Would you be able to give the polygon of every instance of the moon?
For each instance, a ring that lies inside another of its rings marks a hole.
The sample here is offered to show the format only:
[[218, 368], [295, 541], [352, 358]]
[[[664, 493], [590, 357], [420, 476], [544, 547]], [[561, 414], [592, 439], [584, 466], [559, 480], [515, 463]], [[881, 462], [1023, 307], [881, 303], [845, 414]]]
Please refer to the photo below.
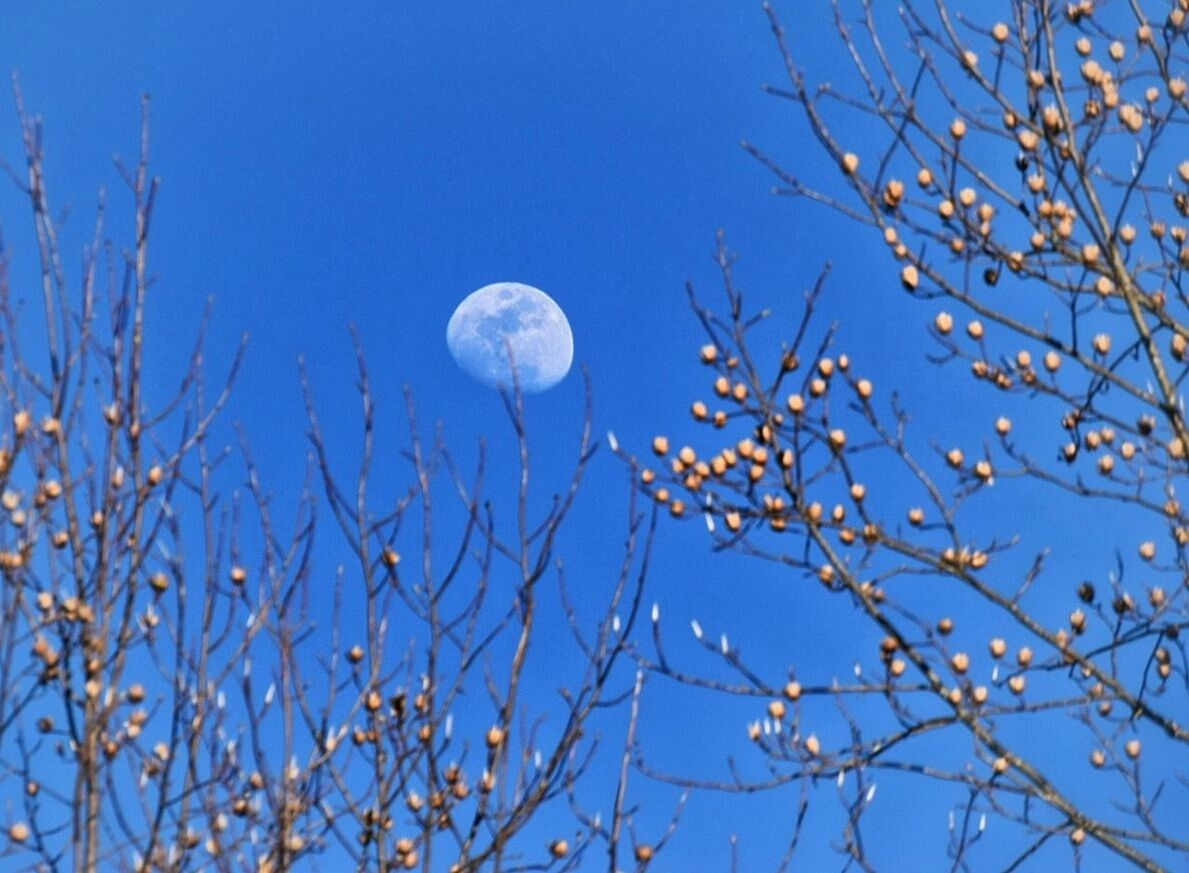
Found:
[[460, 367], [479, 382], [492, 387], [512, 388], [512, 363], [514, 363], [521, 390], [527, 393], [540, 393], [559, 383], [569, 372], [573, 358], [573, 337], [569, 323], [561, 307], [544, 292], [532, 286], [515, 282], [500, 282], [485, 286], [473, 292], [460, 303], [449, 320], [446, 335], [449, 350]]

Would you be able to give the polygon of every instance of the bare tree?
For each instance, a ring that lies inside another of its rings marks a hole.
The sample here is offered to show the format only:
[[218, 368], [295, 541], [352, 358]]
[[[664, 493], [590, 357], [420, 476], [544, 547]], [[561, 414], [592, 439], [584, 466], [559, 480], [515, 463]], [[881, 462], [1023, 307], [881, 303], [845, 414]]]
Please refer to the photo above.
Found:
[[[895, 390], [861, 373], [884, 363], [836, 349], [834, 328], [816, 318], [826, 275], [805, 296], [801, 326], [777, 351], [752, 339], [766, 313], [746, 307], [723, 242], [716, 253], [726, 288], [725, 307], [690, 301], [707, 337], [699, 357], [711, 371], [712, 399], [693, 402], [692, 418], [714, 429], [715, 447], [700, 450], [656, 437], [657, 467], [623, 452], [655, 499], [677, 517], [705, 517], [714, 548], [771, 561], [832, 594], [839, 628], [863, 628], [872, 639], [848, 683], [830, 679], [851, 665], [813, 665], [780, 677], [760, 675], [730, 644], [693, 627], [705, 650], [737, 677], [676, 664], [663, 646], [659, 623], [639, 656], [646, 669], [686, 684], [759, 699], [749, 734], [766, 766], [764, 778], [657, 773], [642, 746], [640, 767], [679, 784], [740, 793], [800, 785], [787, 809], [791, 842], [782, 870], [806, 838], [806, 811], [827, 783], [843, 805], [843, 827], [836, 844], [849, 865], [872, 870], [881, 862], [879, 834], [863, 828], [876, 777], [920, 780], [951, 804], [949, 855], [954, 870], [1102, 864], [1110, 854], [1148, 871], [1183, 865], [1189, 852], [1185, 760], [1189, 720], [1184, 632], [1189, 624], [1186, 511], [1179, 498], [1189, 442], [1182, 391], [1189, 340], [1185, 319], [1189, 166], [1186, 151], [1186, 3], [1014, 1], [990, 4], [904, 3], [896, 10], [864, 0], [831, 3], [841, 52], [853, 65], [852, 87], [814, 82], [791, 39], [771, 6], [766, 6], [788, 81], [766, 89], [795, 107], [839, 171], [847, 192], [810, 180], [755, 145], [743, 145], [779, 179], [777, 191], [834, 209], [854, 224], [856, 246], [887, 246], [908, 306], [929, 305], [936, 364], [965, 366], [974, 382], [962, 416], [1009, 394], [1029, 403], [1025, 421], [991, 417], [983, 446], [955, 446], [945, 432], [917, 434]], [[1098, 536], [1115, 536], [1120, 558], [1094, 581], [1062, 582], [1045, 573], [1047, 555], [1078, 548], [1058, 540], [1029, 561], [1012, 553], [1017, 529], [989, 538], [977, 515], [992, 483], [1027, 494], [1046, 488], [1053, 516], [1027, 519], [1030, 534], [1075, 511]], [[972, 627], [954, 621], [953, 613], [979, 616]], [[1039, 423], [1059, 422], [1058, 442]]]
[[[302, 373], [311, 450], [297, 505], [279, 508], [257, 471], [245, 431], [233, 449], [220, 422], [243, 357], [242, 344], [226, 376], [212, 387], [204, 366], [204, 321], [174, 395], [159, 401], [147, 395], [146, 310], [161, 293], [149, 269], [149, 239], [160, 184], [149, 170], [148, 103], [136, 165], [117, 165], [134, 204], [133, 243], [122, 251], [109, 238], [103, 194], [79, 279], [71, 280], [44, 178], [41, 123], [26, 112], [17, 92], [26, 171], [6, 170], [31, 201], [39, 256], [42, 312], [28, 312], [0, 280], [0, 311], [5, 321], [0, 387], [4, 405], [0, 481], [7, 523], [0, 534], [0, 788], [6, 800], [4, 870], [263, 871], [325, 869], [573, 870], [592, 852], [650, 860], [665, 842], [634, 843], [625, 767], [607, 819], [586, 812], [579, 782], [593, 762], [626, 760], [619, 744], [599, 750], [599, 712], [620, 706], [633, 730], [643, 681], [623, 656], [639, 613], [656, 516], [627, 496], [623, 561], [607, 581], [586, 578], [581, 606], [569, 599], [559, 540], [593, 454], [589, 399], [568, 484], [540, 511], [520, 390], [504, 395], [518, 450], [518, 483], [509, 514], [484, 490], [486, 451], [468, 474], [440, 434], [424, 438], [407, 395], [408, 451], [382, 446], [375, 436], [376, 404], [358, 337], [359, 446], [334, 445], [322, 430], [310, 382]], [[571, 671], [540, 643], [542, 622], [568, 626], [577, 648]], [[395, 492], [373, 485], [374, 468], [395, 461], [409, 470], [410, 484]], [[524, 687], [546, 664], [559, 689], [553, 705]], [[44, 324], [44, 341], [26, 345], [36, 325]], [[548, 822], [527, 831], [545, 809]]]

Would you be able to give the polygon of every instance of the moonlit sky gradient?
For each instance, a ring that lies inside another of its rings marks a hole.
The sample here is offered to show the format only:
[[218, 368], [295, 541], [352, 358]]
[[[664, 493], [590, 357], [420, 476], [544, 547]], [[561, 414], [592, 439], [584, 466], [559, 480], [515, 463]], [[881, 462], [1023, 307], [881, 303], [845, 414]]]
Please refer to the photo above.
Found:
[[[509, 495], [515, 456], [500, 398], [455, 367], [442, 336], [451, 313], [464, 294], [507, 276], [547, 290], [571, 318], [578, 351], [574, 374], [526, 407], [542, 500], [565, 484], [583, 414], [581, 364], [589, 368], [598, 434], [614, 429], [620, 444], [643, 454], [656, 432], [693, 436], [688, 403], [710, 392], [696, 357], [702, 338], [686, 304], [686, 279], [710, 302], [721, 288], [711, 256], [718, 227], [741, 257], [737, 275], [751, 307], [772, 307], [771, 325], [761, 332], [774, 356], [798, 317], [801, 295], [828, 259], [835, 264], [821, 318], [840, 320], [839, 347], [874, 377], [884, 400], [896, 384], [920, 434], [977, 446], [997, 414], [1020, 414], [1014, 399], [971, 402], [962, 373], [934, 368], [922, 360], [932, 307], [905, 301], [883, 248], [825, 209], [770, 195], [771, 176], [740, 150], [740, 138], [758, 142], [804, 176], [834, 187], [837, 176], [789, 105], [760, 92], [760, 83], [779, 80], [783, 70], [758, 2], [484, 0], [277, 4], [62, 0], [10, 4], [0, 34], [0, 59], [21, 74], [27, 102], [45, 117], [48, 181], [57, 207], [72, 206], [65, 239], [68, 254], [81, 248], [99, 184], [110, 188], [112, 233], [127, 242], [128, 203], [110, 156], [136, 153], [140, 93], [152, 93], [153, 164], [164, 180], [154, 223], [150, 358], [155, 392], [174, 387], [207, 296], [216, 300], [207, 357], [214, 373], [227, 366], [241, 330], [251, 333], [249, 357], [226, 420], [242, 422], [276, 506], [298, 495], [307, 448], [295, 359], [304, 354], [331, 441], [354, 446], [359, 414], [347, 325], [357, 323], [370, 363], [387, 457], [373, 494], [407, 484], [402, 386], [410, 385], [423, 423], [438, 421], [464, 458], [484, 433], [496, 463], [488, 493]], [[715, 671], [693, 646], [688, 622], [697, 617], [714, 637], [726, 632], [754, 665], [776, 680], [790, 664], [815, 683], [846, 675], [859, 652], [871, 664], [876, 637], [847, 623], [820, 587], [770, 566], [709, 553], [702, 521], [663, 524], [647, 597], [660, 603], [670, 651], [695, 671]], [[639, 737], [657, 767], [709, 778], [724, 778], [730, 753], [752, 777], [764, 774], [744, 735], [761, 708], [650, 682]], [[726, 870], [731, 833], [738, 834], [741, 870], [774, 870], [789, 835], [798, 797], [794, 792], [758, 796], [695, 795], [658, 871]], [[624, 531], [627, 474], [605, 449], [596, 458], [561, 550], [577, 588], [613, 577]], [[924, 782], [882, 784], [866, 826], [879, 829], [879, 869], [932, 870], [945, 865], [946, 805], [929, 801]], [[1093, 540], [1072, 512], [1050, 532], [1019, 527], [1048, 504], [1042, 494], [1017, 486], [1009, 499], [989, 498], [977, 523], [988, 532], [1023, 533], [1026, 554], [1053, 543], [1063, 571], [1050, 582], [1067, 596], [1073, 580], [1112, 562], [1110, 544]], [[840, 74], [843, 58], [830, 36], [828, 3], [783, 0], [791, 37], [820, 81]], [[14, 187], [0, 184], [0, 210], [16, 288], [31, 288], [32, 240], [26, 205]], [[842, 863], [826, 842], [842, 822], [828, 787], [819, 793], [797, 870], [837, 870]], [[636, 776], [640, 838], [658, 838], [679, 792]], [[566, 631], [544, 639], [551, 668], [573, 668], [579, 660]], [[19, 131], [11, 113], [0, 113], [0, 153], [20, 167]], [[592, 807], [610, 810], [614, 776], [596, 769], [588, 785]], [[554, 705], [557, 683], [542, 676], [528, 685], [530, 704]], [[556, 822], [535, 822], [534, 840], [573, 826], [561, 807]], [[600, 725], [609, 746], [621, 743], [622, 722]], [[1085, 778], [1081, 754], [1063, 778]], [[1112, 870], [1113, 860], [1096, 855], [1095, 870]], [[1061, 867], [1069, 855], [1059, 846], [1050, 858]]]

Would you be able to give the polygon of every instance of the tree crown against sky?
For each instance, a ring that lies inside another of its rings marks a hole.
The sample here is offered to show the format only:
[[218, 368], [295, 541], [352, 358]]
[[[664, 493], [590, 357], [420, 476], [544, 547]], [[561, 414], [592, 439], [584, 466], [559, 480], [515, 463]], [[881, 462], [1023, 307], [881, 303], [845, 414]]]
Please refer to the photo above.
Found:
[[[822, 283], [806, 295], [804, 321], [767, 365], [750, 333], [766, 315], [746, 309], [725, 247], [718, 251], [728, 295], [722, 314], [690, 297], [708, 337], [701, 359], [715, 371], [712, 402], [694, 401], [692, 418], [733, 435], [709, 452], [653, 440], [664, 469], [639, 473], [673, 515], [704, 514], [717, 548], [766, 559], [841, 596], [840, 631], [862, 615], [881, 636], [874, 674], [857, 658], [851, 682], [811, 682], [790, 668], [785, 686], [753, 670], [727, 640], [703, 643], [738, 674], [735, 681], [708, 680], [669, 665], [659, 645], [652, 667], [682, 683], [771, 699], [749, 733], [772, 766], [766, 775], [713, 781], [723, 792], [771, 789], [835, 776], [844, 810], [841, 847], [860, 867], [872, 864], [884, 831], [864, 824], [876, 774], [909, 773], [965, 799], [950, 811], [948, 854], [954, 866], [1033, 864], [1059, 837], [1074, 865], [1125, 862], [1156, 871], [1174, 865], [1188, 847], [1176, 824], [1184, 809], [1185, 679], [1185, 549], [1189, 537], [1179, 493], [1188, 445], [1183, 403], [1189, 167], [1185, 155], [1185, 9], [1030, 3], [1005, 5], [1001, 22], [949, 4], [904, 4], [894, 37], [872, 3], [836, 7], [835, 27], [854, 70], [846, 83], [817, 82], [773, 9], [767, 9], [788, 77], [767, 91], [793, 103], [851, 191], [841, 195], [748, 142], [745, 148], [777, 176], [780, 192], [833, 208], [891, 253], [904, 292], [933, 304], [934, 363], [964, 365], [972, 382], [960, 412], [985, 419], [974, 444], [941, 429], [920, 436], [894, 382], [863, 377], [863, 354], [840, 349], [829, 331], [811, 330]], [[1104, 538], [1116, 552], [1105, 566], [1073, 583], [1061, 554], [1086, 537]], [[1009, 508], [1019, 500], [1037, 500], [1024, 530]], [[998, 832], [993, 849], [981, 846], [988, 825]], [[1019, 558], [1028, 533], [1041, 547]], [[791, 843], [805, 836], [797, 819]]]

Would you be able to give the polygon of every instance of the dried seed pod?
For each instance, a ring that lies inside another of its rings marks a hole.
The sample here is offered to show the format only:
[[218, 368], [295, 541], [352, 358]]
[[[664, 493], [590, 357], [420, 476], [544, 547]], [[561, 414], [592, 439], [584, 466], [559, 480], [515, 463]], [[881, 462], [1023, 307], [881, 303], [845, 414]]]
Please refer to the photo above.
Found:
[[485, 738], [488, 748], [494, 749], [500, 746], [504, 741], [506, 735], [504, 729], [497, 725], [494, 725], [488, 729]]
[[917, 269], [914, 265], [910, 264], [904, 267], [901, 272], [901, 280], [902, 284], [906, 290], [911, 291], [915, 290], [919, 284], [919, 273]]

